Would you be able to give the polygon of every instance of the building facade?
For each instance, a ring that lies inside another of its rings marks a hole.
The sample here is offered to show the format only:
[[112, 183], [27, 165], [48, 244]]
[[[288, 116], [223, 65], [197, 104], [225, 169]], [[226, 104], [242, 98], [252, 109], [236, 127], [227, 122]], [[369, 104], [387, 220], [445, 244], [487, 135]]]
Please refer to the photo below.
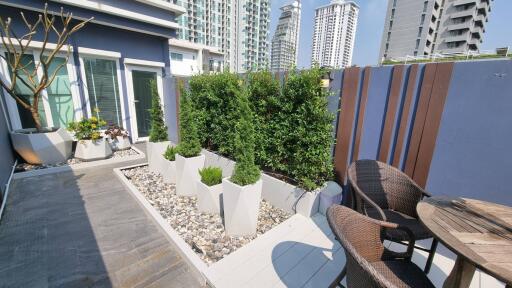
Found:
[[171, 68], [171, 72], [173, 76], [190, 76], [203, 73], [223, 72], [224, 68], [224, 54], [217, 48], [199, 44], [192, 43], [184, 40], [170, 39], [169, 41]]
[[441, 53], [445, 54], [454, 53], [478, 52], [485, 30], [485, 24], [488, 20], [488, 16], [491, 10], [492, 0], [429, 0], [421, 1], [389, 0], [383, 35], [381, 43], [380, 56], [381, 61], [385, 59], [394, 59], [410, 56], [429, 56], [435, 53]]
[[299, 0], [295, 0], [292, 4], [281, 7], [281, 14], [272, 40], [271, 55], [271, 70], [275, 72], [285, 71], [296, 65], [297, 61], [300, 35], [301, 11], [301, 4]]
[[179, 17], [177, 21], [182, 27], [179, 31], [178, 39], [217, 48], [224, 54], [226, 68], [232, 71], [241, 73], [252, 70], [268, 67], [268, 51], [269, 47], [268, 38], [270, 18], [270, 0], [171, 0], [176, 4], [185, 8], [188, 12]]
[[[162, 1], [143, 1], [61, 0], [48, 1], [48, 12], [59, 14], [61, 7], [67, 12], [71, 12], [76, 19], [95, 18], [82, 29], [72, 35], [69, 41], [72, 51], [68, 59], [64, 50], [56, 59], [56, 64], [64, 64], [51, 86], [43, 92], [42, 103], [40, 110], [44, 126], [49, 127], [66, 127], [69, 122], [79, 120], [83, 117], [97, 116], [102, 118], [109, 124], [123, 126], [130, 134], [133, 141], [143, 141], [148, 137], [150, 128], [151, 84], [156, 83], [158, 91], [164, 105], [176, 105], [171, 98], [171, 62], [169, 58], [169, 38], [175, 38], [179, 27], [174, 17], [186, 12], [182, 7]], [[45, 2], [26, 0], [5, 0], [0, 3], [0, 16], [4, 19], [11, 18], [13, 22], [12, 27], [19, 36], [25, 34], [26, 27], [21, 18], [20, 12], [24, 13], [29, 22], [35, 22], [40, 12], [44, 9]], [[10, 130], [35, 127], [31, 115], [3, 90], [2, 106], [7, 112], [7, 120]], [[23, 60], [30, 64], [26, 69], [35, 69], [35, 64], [43, 56], [41, 52], [42, 36], [39, 32], [34, 37], [29, 50], [25, 52]], [[11, 80], [8, 66], [3, 56], [0, 60], [0, 76], [9, 83]], [[0, 45], [0, 53], [7, 53]], [[22, 91], [28, 89], [17, 87]]]
[[357, 25], [359, 9], [358, 5], [351, 1], [337, 0], [333, 0], [330, 4], [317, 8], [315, 12], [315, 26], [313, 38], [312, 57], [312, 64], [317, 64], [321, 66], [325, 66], [335, 68], [343, 68], [351, 65]]

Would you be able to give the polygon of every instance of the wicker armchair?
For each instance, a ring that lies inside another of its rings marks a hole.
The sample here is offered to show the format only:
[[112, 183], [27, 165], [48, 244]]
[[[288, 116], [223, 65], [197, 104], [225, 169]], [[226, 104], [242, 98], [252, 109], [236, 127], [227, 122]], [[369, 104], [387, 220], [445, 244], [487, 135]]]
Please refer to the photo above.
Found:
[[[423, 271], [410, 260], [412, 256], [415, 241], [410, 231], [396, 224], [376, 220], [365, 216], [349, 208], [338, 205], [332, 205], [327, 212], [327, 218], [330, 226], [345, 251], [347, 262], [344, 271], [347, 275], [347, 287], [434, 287]], [[383, 246], [383, 228], [402, 231], [410, 237], [407, 252], [400, 253], [389, 250]], [[341, 279], [337, 279], [330, 287], [336, 287]]]
[[[381, 162], [373, 160], [358, 160], [350, 165], [348, 172], [349, 189], [353, 192], [353, 198], [356, 210], [372, 218], [388, 222], [395, 223], [412, 231], [415, 241], [432, 238], [432, 236], [420, 222], [416, 211], [416, 207], [419, 201], [424, 197], [430, 197], [431, 195], [418, 186], [412, 179], [400, 170]], [[385, 239], [391, 241], [402, 244], [408, 237], [403, 230], [385, 230]], [[416, 246], [416, 248], [429, 253], [424, 272], [429, 273], [438, 242], [434, 237], [430, 250]]]

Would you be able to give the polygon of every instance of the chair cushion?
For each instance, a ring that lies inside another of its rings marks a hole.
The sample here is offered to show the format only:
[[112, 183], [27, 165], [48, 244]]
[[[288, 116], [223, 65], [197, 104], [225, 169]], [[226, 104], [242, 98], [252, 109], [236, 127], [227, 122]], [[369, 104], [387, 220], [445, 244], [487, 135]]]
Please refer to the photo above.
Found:
[[[406, 214], [391, 210], [383, 210], [387, 218], [387, 222], [391, 222], [409, 228], [415, 236], [415, 240], [420, 240], [425, 239], [432, 238], [432, 236], [427, 229], [423, 226], [419, 220]], [[392, 241], [406, 241], [410, 239], [405, 232], [401, 230], [393, 229], [386, 229], [386, 233], [385, 238]], [[367, 210], [368, 216], [377, 219], [382, 220], [376, 209], [369, 208]]]
[[385, 279], [398, 287], [435, 287], [422, 270], [418, 266], [413, 263], [409, 261], [399, 260], [393, 261], [380, 261], [371, 263], [372, 267]]

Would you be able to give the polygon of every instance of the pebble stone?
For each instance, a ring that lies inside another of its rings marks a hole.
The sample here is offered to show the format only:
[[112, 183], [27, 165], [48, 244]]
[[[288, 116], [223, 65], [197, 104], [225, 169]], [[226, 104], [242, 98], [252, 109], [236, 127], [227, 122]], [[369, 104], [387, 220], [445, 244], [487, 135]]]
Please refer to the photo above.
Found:
[[197, 212], [197, 201], [196, 197], [185, 197], [176, 195], [174, 184], [165, 184], [160, 174], [150, 172], [146, 166], [142, 166], [131, 169], [123, 170], [124, 174], [146, 198], [151, 205], [163, 216], [172, 227], [200, 257], [204, 262], [210, 264], [218, 261], [227, 255], [247, 244], [258, 236], [268, 231], [272, 228], [289, 218], [291, 215], [283, 210], [272, 206], [272, 205], [263, 199], [261, 203], [256, 235], [243, 237], [230, 237], [225, 234], [222, 218], [218, 215]]
[[[17, 165], [16, 170], [18, 172], [43, 169], [63, 166], [68, 165], [70, 166], [78, 164], [83, 163], [84, 161], [71, 157], [71, 158], [66, 161], [68, 162], [56, 163], [58, 164], [44, 165], [34, 165], [26, 163], [21, 163]], [[138, 154], [135, 150], [130, 148], [125, 150], [113, 151], [113, 152], [112, 156], [107, 159], [116, 159], [131, 156], [138, 155]]]

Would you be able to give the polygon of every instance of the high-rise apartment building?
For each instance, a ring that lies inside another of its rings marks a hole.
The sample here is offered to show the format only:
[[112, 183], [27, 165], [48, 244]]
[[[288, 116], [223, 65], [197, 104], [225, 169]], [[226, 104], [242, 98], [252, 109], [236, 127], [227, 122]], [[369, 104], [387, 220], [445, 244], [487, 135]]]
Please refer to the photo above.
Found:
[[389, 0], [380, 53], [380, 60], [410, 56], [428, 56], [434, 53], [463, 53], [471, 51], [478, 51], [483, 38], [492, 0]]
[[330, 4], [317, 8], [315, 12], [315, 26], [313, 40], [312, 63], [322, 66], [326, 66], [336, 68], [343, 68], [351, 65], [358, 17], [359, 7], [354, 1], [333, 0]]
[[271, 55], [271, 70], [276, 72], [289, 70], [292, 67], [297, 63], [300, 31], [301, 11], [301, 5], [300, 0], [295, 0], [292, 4], [281, 7], [281, 14], [272, 40]]
[[268, 38], [270, 18], [270, 0], [171, 0], [176, 4], [185, 8], [188, 12], [178, 18], [178, 22], [182, 27], [179, 32], [178, 39], [217, 48], [225, 55], [225, 67], [234, 72], [243, 72], [268, 67]]

